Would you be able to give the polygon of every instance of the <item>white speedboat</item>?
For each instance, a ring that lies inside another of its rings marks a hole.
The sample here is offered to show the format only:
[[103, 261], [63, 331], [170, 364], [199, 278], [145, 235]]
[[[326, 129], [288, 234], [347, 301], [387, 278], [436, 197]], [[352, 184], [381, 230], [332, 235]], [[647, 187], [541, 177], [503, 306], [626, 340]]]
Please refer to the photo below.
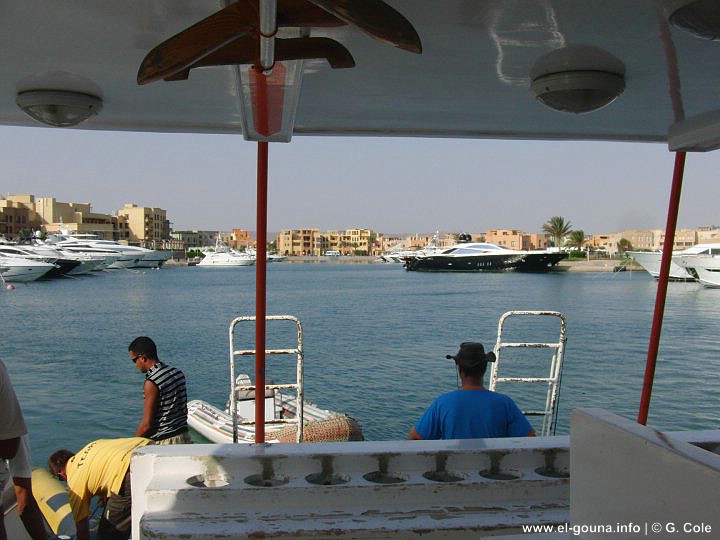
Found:
[[57, 268], [54, 264], [37, 260], [35, 261], [28, 259], [13, 257], [0, 256], [0, 268], [7, 268], [0, 273], [0, 277], [2, 281], [11, 282], [25, 282], [34, 281], [44, 276], [53, 270]]
[[[638, 251], [630, 251], [625, 252], [630, 256], [652, 276], [657, 279], [659, 277], [662, 254], [662, 252], [658, 251], [644, 252]], [[695, 278], [687, 269], [673, 259], [671, 261], [669, 279], [676, 281], [693, 281]]]
[[249, 253], [237, 251], [228, 247], [221, 242], [220, 238], [217, 238], [215, 247], [202, 250], [204, 257], [196, 266], [203, 267], [234, 267], [254, 265], [256, 260], [255, 256]]

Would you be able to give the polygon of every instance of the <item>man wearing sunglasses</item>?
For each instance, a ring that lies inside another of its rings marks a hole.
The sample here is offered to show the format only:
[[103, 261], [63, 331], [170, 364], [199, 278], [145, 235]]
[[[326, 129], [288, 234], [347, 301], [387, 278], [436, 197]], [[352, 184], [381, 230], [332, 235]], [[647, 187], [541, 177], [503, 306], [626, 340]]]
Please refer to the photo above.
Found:
[[157, 444], [186, 444], [192, 442], [189, 436], [187, 421], [187, 398], [185, 377], [182, 371], [159, 360], [155, 343], [148, 336], [140, 336], [132, 341], [128, 349], [131, 362], [145, 375], [143, 416], [134, 436], [152, 439]]

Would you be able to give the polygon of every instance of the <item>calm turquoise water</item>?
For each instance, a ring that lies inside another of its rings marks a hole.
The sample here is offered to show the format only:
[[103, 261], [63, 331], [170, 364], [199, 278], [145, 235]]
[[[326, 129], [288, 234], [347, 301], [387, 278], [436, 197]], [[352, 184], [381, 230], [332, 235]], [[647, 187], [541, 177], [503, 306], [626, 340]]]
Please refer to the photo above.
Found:
[[[465, 340], [478, 340], [493, 346], [500, 314], [512, 309], [558, 310], [568, 317], [568, 335], [557, 433], [568, 432], [570, 411], [576, 407], [601, 407], [632, 419], [637, 415], [656, 285], [646, 273], [468, 274], [407, 273], [397, 264], [270, 264], [268, 279], [268, 314], [291, 314], [300, 318], [304, 327], [306, 397], [321, 407], [348, 413], [360, 421], [369, 440], [403, 439], [414, 421], [436, 395], [456, 385], [454, 366], [443, 358]], [[0, 291], [0, 307], [4, 317], [0, 355], [8, 365], [31, 431], [34, 462], [42, 464], [51, 451], [62, 445], [75, 450], [94, 438], [132, 436], [142, 411], [142, 375], [128, 362], [127, 345], [136, 335], [150, 335], [157, 341], [160, 358], [185, 370], [190, 396], [223, 406], [229, 386], [228, 326], [233, 316], [254, 314], [254, 267], [233, 269], [172, 268], [141, 272], [121, 270], [75, 279], [19, 284], [15, 291]], [[664, 429], [717, 429], [720, 425], [720, 335], [720, 291], [679, 283], [670, 285], [649, 424]], [[511, 325], [508, 340], [551, 341], [557, 339], [557, 323]], [[535, 362], [545, 376], [548, 353], [507, 355], [502, 363], [504, 374]], [[295, 338], [286, 322], [278, 332], [269, 327], [269, 346], [288, 347]], [[293, 373], [286, 357], [273, 357], [267, 376], [279, 381]], [[507, 386], [502, 388], [528, 408], [543, 392]], [[245, 327], [246, 348], [253, 348], [253, 328]]]

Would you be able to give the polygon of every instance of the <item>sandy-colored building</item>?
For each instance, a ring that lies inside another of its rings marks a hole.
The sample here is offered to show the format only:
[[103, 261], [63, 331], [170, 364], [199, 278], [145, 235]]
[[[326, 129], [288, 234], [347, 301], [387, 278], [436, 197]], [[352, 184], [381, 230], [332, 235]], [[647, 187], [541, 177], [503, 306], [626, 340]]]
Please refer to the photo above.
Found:
[[486, 242], [498, 245], [508, 249], [523, 250], [541, 250], [550, 247], [551, 243], [548, 235], [540, 233], [534, 233], [530, 234], [517, 230], [488, 230], [483, 234], [485, 243]]
[[250, 231], [234, 228], [231, 232], [230, 237], [230, 241], [228, 242], [228, 246], [238, 250], [243, 250], [249, 247], [255, 247], [255, 242], [252, 238]]
[[340, 237], [339, 251], [344, 255], [373, 255], [377, 254], [378, 249], [375, 243], [376, 235], [371, 229], [347, 229]]
[[160, 208], [139, 206], [135, 204], [127, 203], [116, 213], [119, 219], [124, 217], [127, 223], [127, 238], [124, 238], [131, 244], [137, 244], [144, 247], [160, 249], [164, 241], [170, 239], [170, 224], [167, 218], [166, 210]]
[[59, 202], [53, 197], [36, 197], [32, 195], [8, 195], [5, 201], [11, 202], [15, 208], [26, 208], [28, 212], [28, 222], [33, 224], [30, 228], [42, 228], [48, 233], [58, 232], [65, 230], [71, 233], [86, 233], [95, 234], [102, 238], [113, 239], [119, 239], [118, 229], [122, 227], [115, 216], [92, 212], [91, 203]]
[[712, 226], [707, 226], [703, 227], [696, 228], [697, 234], [697, 243], [720, 243], [720, 227]]
[[169, 234], [171, 238], [181, 243], [184, 249], [189, 249], [213, 246], [219, 233], [218, 231], [200, 230], [186, 230], [184, 231], [174, 231]]
[[0, 235], [7, 239], [11, 239], [19, 235], [23, 232], [29, 233], [36, 229], [39, 229], [41, 225], [39, 218], [36, 213], [27, 206], [19, 203], [11, 199], [6, 199], [0, 198]]
[[292, 229], [288, 230], [283, 230], [278, 233], [276, 239], [277, 250], [279, 254], [296, 256], [311, 255], [318, 255], [317, 241], [320, 234], [319, 229]]

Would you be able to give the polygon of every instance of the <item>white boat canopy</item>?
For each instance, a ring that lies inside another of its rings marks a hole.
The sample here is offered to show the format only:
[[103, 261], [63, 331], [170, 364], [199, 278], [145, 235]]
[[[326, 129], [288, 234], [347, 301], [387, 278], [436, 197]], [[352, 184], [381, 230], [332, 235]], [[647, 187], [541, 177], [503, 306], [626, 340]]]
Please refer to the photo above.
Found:
[[[390, 0], [386, 2], [409, 21], [422, 41], [422, 54], [414, 54], [374, 40], [353, 24], [321, 28], [311, 27], [295, 34], [330, 38], [346, 48], [356, 65], [348, 69], [331, 69], [326, 60], [305, 59], [293, 83], [299, 95], [294, 120], [294, 134], [373, 135], [648, 141], [667, 141], [669, 127], [682, 119], [720, 109], [720, 71], [715, 69], [720, 43], [697, 37], [671, 21], [692, 20], [692, 12], [675, 11], [696, 7], [717, 10], [716, 2], [681, 0], [574, 0], [526, 0], [469, 2], [465, 0]], [[242, 133], [241, 69], [234, 65], [192, 69], [187, 80], [138, 85], [136, 79], [142, 59], [157, 45], [231, 3], [206, 0], [129, 0], [121, 3], [39, 0], [7, 3], [3, 9], [2, 69], [0, 73], [0, 123], [7, 125], [39, 125], [16, 105], [17, 95], [37, 90], [75, 91], [100, 98], [103, 108], [81, 126], [86, 129], [185, 132]], [[600, 110], [583, 114], [561, 113], [542, 104], [533, 93], [533, 78], [537, 89], [556, 89], [555, 98], [585, 90], [581, 101], [595, 94], [623, 90], [617, 99]], [[564, 76], [543, 78], [561, 72], [582, 72], [578, 83]], [[299, 3], [278, 2], [278, 14], [288, 5]], [[293, 30], [281, 27], [278, 37]]]

